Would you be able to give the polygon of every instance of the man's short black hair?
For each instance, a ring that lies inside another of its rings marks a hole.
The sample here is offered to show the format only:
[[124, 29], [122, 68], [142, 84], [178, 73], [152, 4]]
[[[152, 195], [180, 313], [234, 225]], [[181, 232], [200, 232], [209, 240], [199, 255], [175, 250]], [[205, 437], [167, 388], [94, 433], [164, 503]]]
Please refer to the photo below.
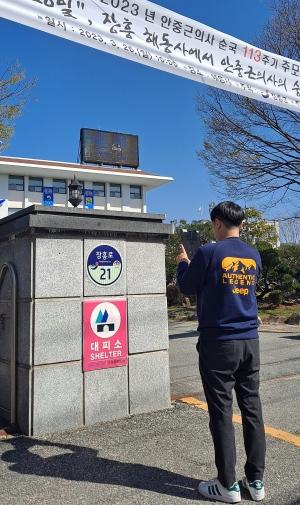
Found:
[[228, 228], [236, 226], [240, 226], [245, 217], [243, 209], [237, 204], [233, 202], [229, 201], [224, 201], [215, 206], [212, 210], [210, 214], [211, 220], [213, 221], [217, 218], [225, 224]]

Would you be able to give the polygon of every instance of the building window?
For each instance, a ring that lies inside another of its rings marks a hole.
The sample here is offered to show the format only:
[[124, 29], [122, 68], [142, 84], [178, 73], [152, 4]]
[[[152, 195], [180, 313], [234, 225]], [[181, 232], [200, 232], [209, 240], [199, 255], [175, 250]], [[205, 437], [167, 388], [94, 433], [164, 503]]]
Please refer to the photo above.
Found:
[[8, 208], [8, 215], [10, 215], [23, 209], [19, 208]]
[[29, 177], [29, 181], [28, 190], [31, 192], [43, 192], [43, 178]]
[[142, 188], [141, 186], [131, 185], [130, 186], [130, 199], [142, 199]]
[[121, 184], [110, 184], [110, 197], [119, 198], [121, 198], [122, 195], [121, 190]]
[[93, 182], [93, 188], [94, 196], [105, 197], [106, 194], [105, 189], [105, 183], [103, 183]]
[[64, 194], [66, 194], [66, 181], [62, 179], [53, 179], [53, 193]]
[[8, 188], [10, 190], [20, 191], [24, 191], [24, 178], [23, 176], [19, 176], [9, 175]]

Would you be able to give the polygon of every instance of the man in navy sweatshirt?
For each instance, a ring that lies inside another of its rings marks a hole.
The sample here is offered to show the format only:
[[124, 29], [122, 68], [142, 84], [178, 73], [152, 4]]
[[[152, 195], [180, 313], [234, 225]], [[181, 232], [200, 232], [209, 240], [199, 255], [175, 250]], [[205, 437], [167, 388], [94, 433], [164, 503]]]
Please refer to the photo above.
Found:
[[210, 417], [210, 429], [213, 441], [218, 478], [200, 482], [198, 489], [201, 495], [229, 503], [241, 502], [240, 488], [235, 475], [236, 454], [234, 431], [232, 420], [232, 394], [234, 388], [242, 417], [244, 442], [247, 459], [243, 484], [248, 490], [253, 500], [260, 501], [265, 497], [263, 478], [265, 463], [265, 436], [259, 392], [259, 370], [260, 366], [256, 293], [257, 280], [261, 270], [261, 259], [257, 250], [249, 246], [238, 237], [244, 216], [242, 208], [233, 202], [225, 201], [214, 207], [211, 213], [213, 231], [217, 242], [208, 244], [199, 248], [191, 262], [182, 245], [178, 257], [177, 282], [182, 293], [186, 295], [197, 295], [198, 330], [200, 335], [197, 346], [199, 354], [199, 366]]

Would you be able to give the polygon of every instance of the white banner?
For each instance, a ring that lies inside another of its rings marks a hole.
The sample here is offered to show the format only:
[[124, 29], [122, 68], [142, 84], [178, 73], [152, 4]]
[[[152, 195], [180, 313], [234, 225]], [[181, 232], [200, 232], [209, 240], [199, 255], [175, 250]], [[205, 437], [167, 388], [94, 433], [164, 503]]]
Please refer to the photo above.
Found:
[[146, 0], [0, 0], [0, 16], [64, 38], [141, 63], [203, 83], [296, 111], [300, 112], [300, 66], [299, 62], [265, 51], [164, 8]]

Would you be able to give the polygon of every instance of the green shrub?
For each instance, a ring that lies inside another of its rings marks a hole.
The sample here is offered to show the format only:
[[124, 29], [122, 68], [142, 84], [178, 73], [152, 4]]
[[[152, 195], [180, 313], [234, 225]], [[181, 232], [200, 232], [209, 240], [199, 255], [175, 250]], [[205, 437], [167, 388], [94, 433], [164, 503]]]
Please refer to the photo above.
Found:
[[280, 305], [282, 303], [283, 299], [283, 293], [279, 290], [274, 290], [270, 292], [267, 297], [267, 300], [271, 305], [276, 306]]

